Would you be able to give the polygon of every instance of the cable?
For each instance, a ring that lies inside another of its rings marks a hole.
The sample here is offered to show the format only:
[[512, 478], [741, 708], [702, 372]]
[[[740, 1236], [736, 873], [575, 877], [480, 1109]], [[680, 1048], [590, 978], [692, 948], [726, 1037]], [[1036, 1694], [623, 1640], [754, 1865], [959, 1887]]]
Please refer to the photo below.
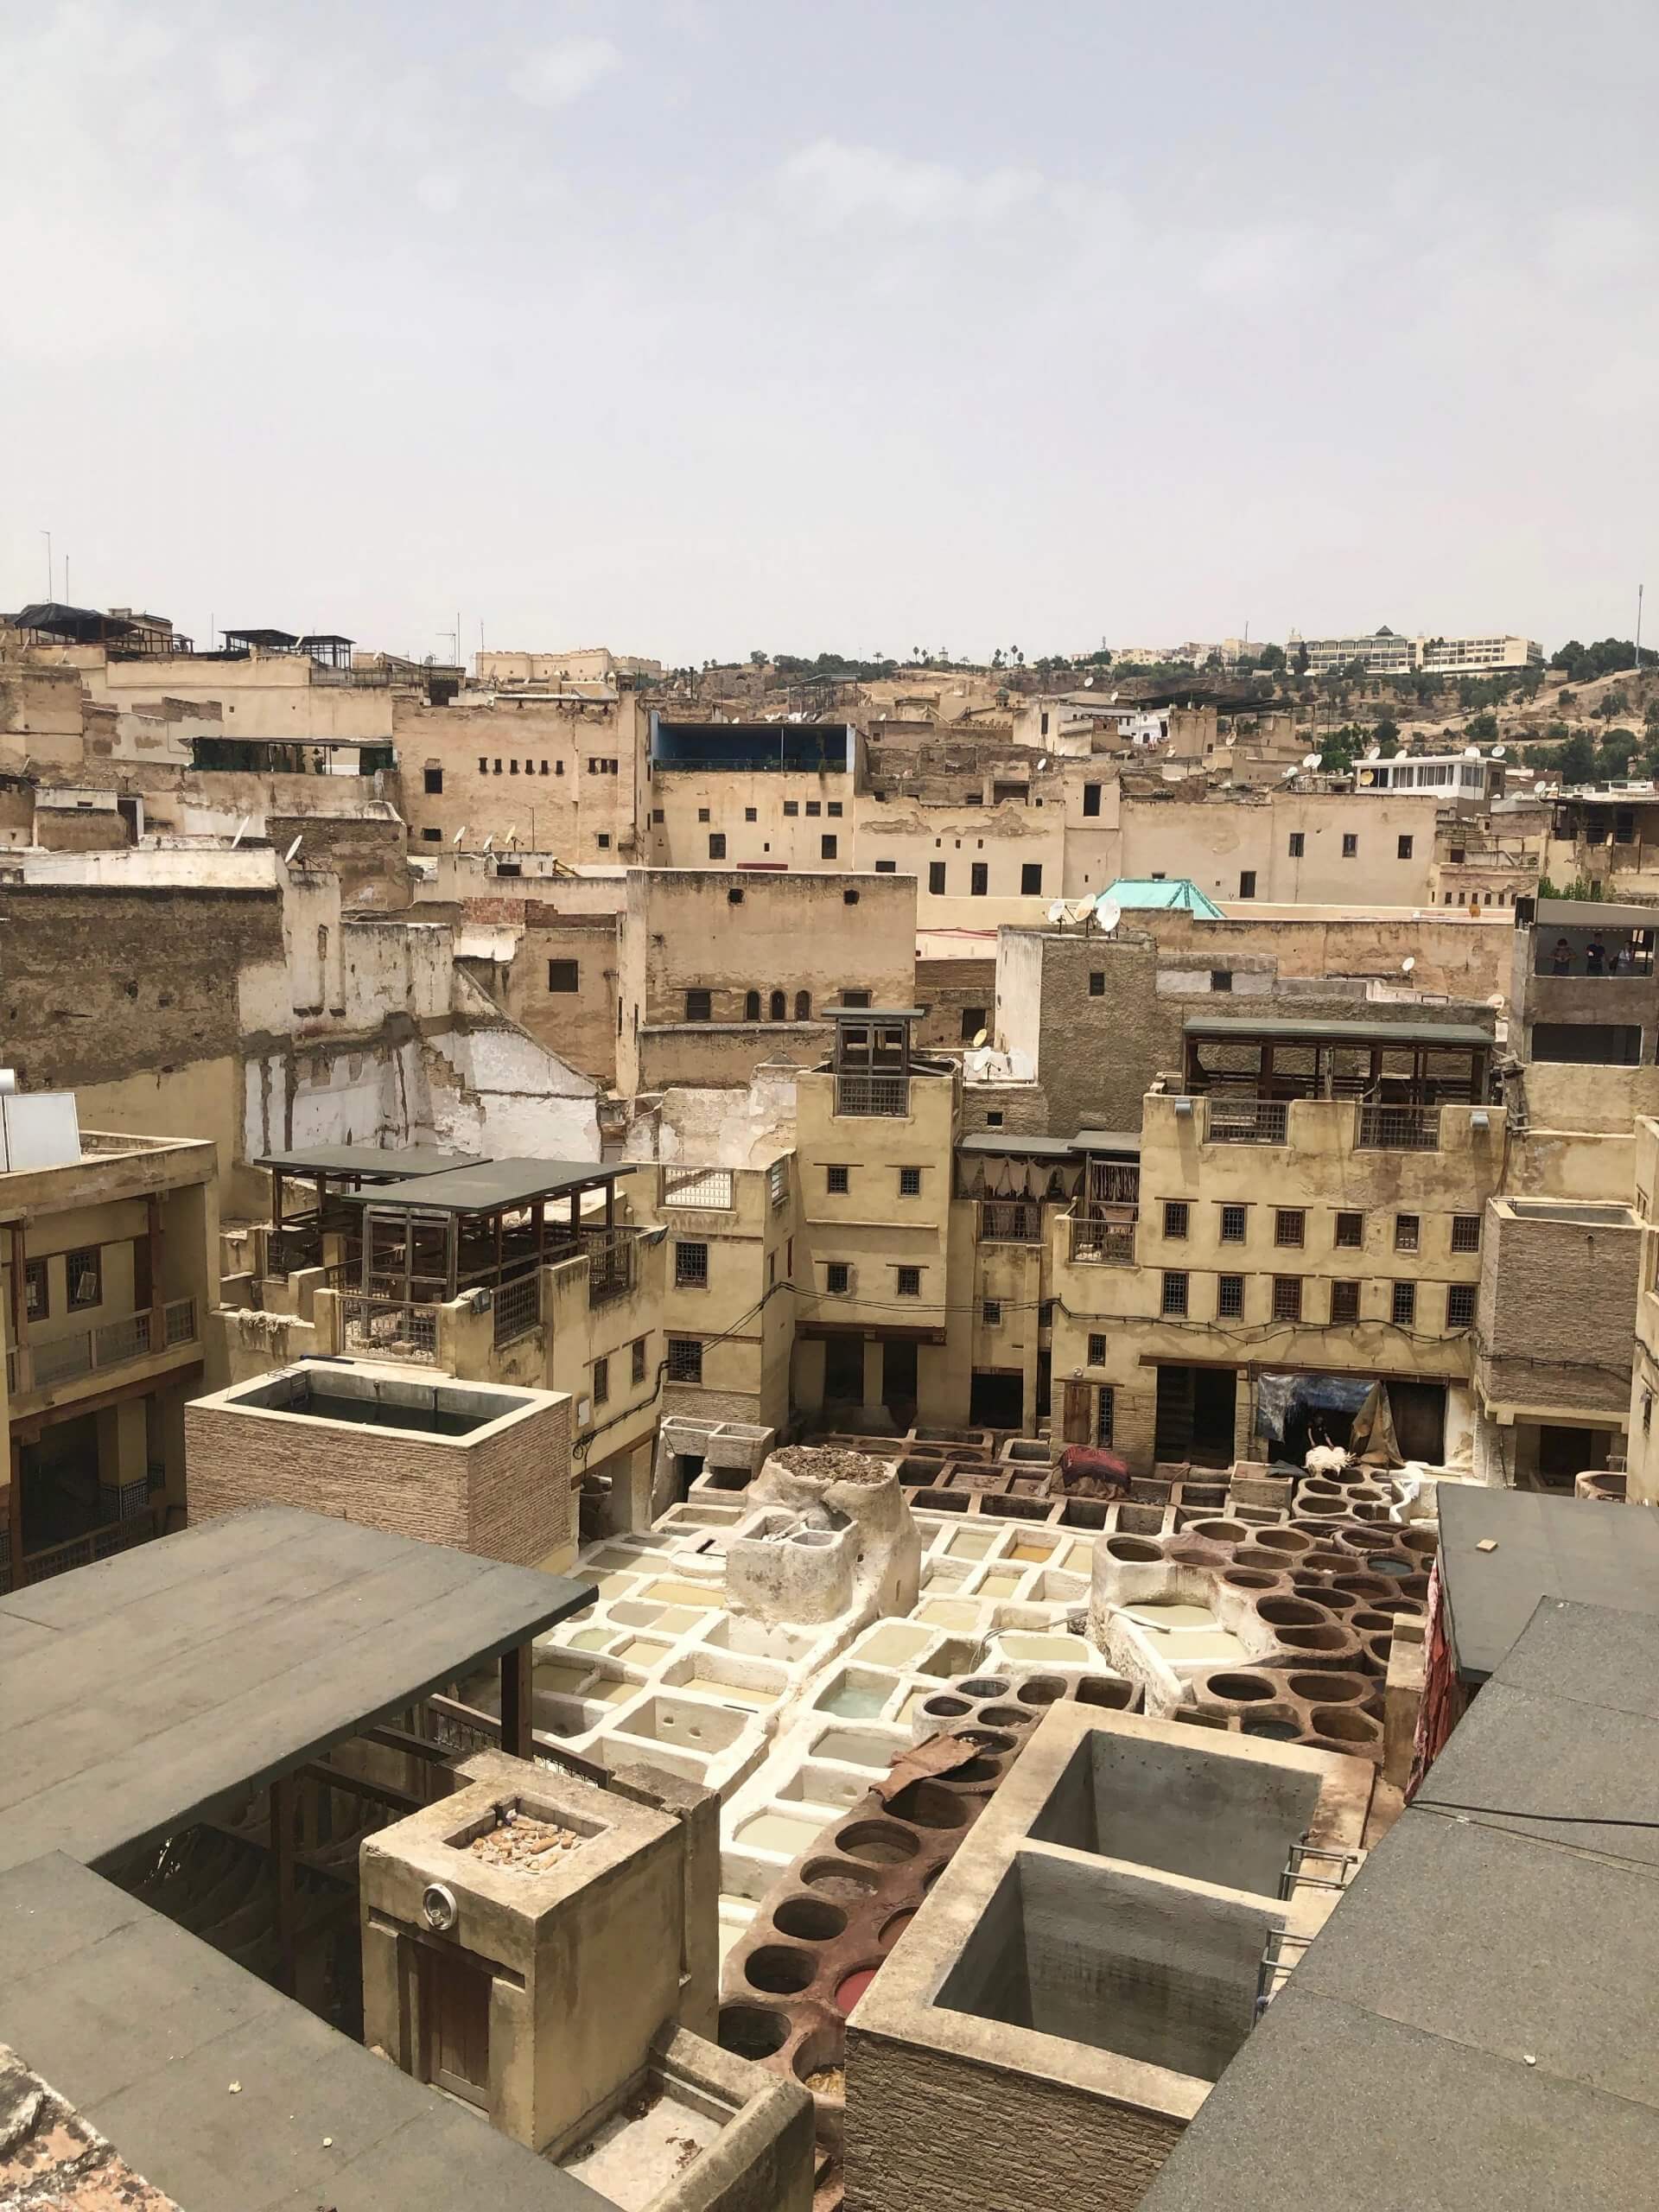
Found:
[[1411, 1808], [1434, 1812], [1477, 1815], [1492, 1818], [1513, 1819], [1554, 1824], [1625, 1827], [1659, 1831], [1659, 1819], [1608, 1815], [1582, 1815], [1514, 1809], [1444, 1801], [1426, 1800], [1420, 1797], [1408, 1801]]

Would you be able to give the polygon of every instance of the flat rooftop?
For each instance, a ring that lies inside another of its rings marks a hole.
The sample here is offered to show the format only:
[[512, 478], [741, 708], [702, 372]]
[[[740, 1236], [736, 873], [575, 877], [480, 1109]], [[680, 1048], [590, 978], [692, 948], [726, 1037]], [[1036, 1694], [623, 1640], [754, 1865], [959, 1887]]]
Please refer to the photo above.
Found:
[[1299, 1040], [1370, 1045], [1421, 1045], [1453, 1049], [1494, 1048], [1493, 1033], [1472, 1024], [1296, 1020], [1287, 1018], [1260, 1019], [1242, 1015], [1237, 1017], [1189, 1016], [1183, 1024], [1186, 1036], [1235, 1039], [1253, 1037], [1288, 1041]]
[[[1377, 1849], [1224, 2075], [1141, 2203], [1151, 2212], [1396, 2212], [1404, 2206], [1484, 2212], [1570, 2204], [1581, 2212], [1648, 2212], [1659, 2171], [1659, 2034], [1651, 1999], [1659, 1968], [1659, 1624], [1648, 1616], [1545, 1599], [1459, 1726], [1414, 1802]], [[1611, 1817], [1583, 1826], [1514, 1817], [1535, 1810]], [[1618, 1525], [1638, 1509], [1597, 1504], [1586, 1510]]]
[[378, 1177], [387, 1181], [442, 1173], [455, 1168], [483, 1165], [480, 1156], [444, 1152], [430, 1147], [385, 1147], [365, 1145], [321, 1146], [262, 1155], [251, 1163], [255, 1166], [302, 1176], [327, 1175]]
[[593, 1599], [588, 1585], [290, 1509], [270, 1507], [226, 1516], [0, 1599], [0, 1870], [60, 1849], [87, 1865], [174, 1833], [561, 1621]]
[[[1659, 1515], [1577, 1497], [1459, 1484], [1440, 1485], [1440, 1571], [1451, 1623], [1454, 1657], [1464, 1681], [1481, 1684], [1498, 1668], [1543, 1599], [1562, 1599], [1659, 1618]], [[1483, 1553], [1478, 1546], [1488, 1539], [1497, 1548]]]
[[528, 1205], [535, 1201], [606, 1185], [635, 1171], [628, 1163], [572, 1162], [542, 1159], [509, 1158], [486, 1160], [343, 1196], [366, 1205], [417, 1206], [424, 1210], [457, 1214], [483, 1213]]

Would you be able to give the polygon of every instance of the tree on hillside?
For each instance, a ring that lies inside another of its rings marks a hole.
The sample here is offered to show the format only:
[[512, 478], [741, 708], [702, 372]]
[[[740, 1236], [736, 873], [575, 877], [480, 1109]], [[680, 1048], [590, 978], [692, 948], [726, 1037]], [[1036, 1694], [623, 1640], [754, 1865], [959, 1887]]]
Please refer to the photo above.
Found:
[[1608, 731], [1599, 749], [1599, 766], [1601, 773], [1611, 778], [1620, 778], [1629, 774], [1632, 759], [1639, 748], [1636, 733], [1627, 728], [1622, 728]]
[[1294, 659], [1293, 665], [1295, 671], [1299, 676], [1306, 675], [1311, 664], [1306, 644], [1299, 642]]
[[1264, 671], [1275, 673], [1282, 671], [1286, 664], [1286, 657], [1282, 647], [1274, 644], [1269, 644], [1262, 648], [1257, 663], [1259, 668]]
[[1478, 743], [1496, 741], [1499, 734], [1499, 726], [1494, 714], [1488, 710], [1473, 715], [1466, 726], [1465, 734], [1469, 742]]

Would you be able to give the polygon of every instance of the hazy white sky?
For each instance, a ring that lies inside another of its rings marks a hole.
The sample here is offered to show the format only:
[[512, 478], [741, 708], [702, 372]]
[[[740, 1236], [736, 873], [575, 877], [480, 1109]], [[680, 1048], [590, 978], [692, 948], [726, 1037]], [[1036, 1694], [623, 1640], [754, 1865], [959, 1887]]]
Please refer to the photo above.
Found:
[[768, 651], [1048, 650], [1365, 626], [1628, 635], [1645, 572], [1659, 640], [1659, 308], [1658, 10], [1649, 0], [378, 0], [0, 2], [0, 607], [42, 594], [48, 527], [77, 601], [153, 607], [205, 639], [210, 622], [335, 628], [398, 651], [444, 652], [459, 609], [465, 649], [605, 643], [675, 660]]

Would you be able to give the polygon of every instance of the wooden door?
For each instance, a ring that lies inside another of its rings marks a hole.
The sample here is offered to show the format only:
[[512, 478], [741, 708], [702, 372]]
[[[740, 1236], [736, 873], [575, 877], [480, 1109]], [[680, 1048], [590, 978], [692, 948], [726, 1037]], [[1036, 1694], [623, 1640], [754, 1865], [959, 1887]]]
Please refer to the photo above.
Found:
[[426, 2080], [486, 2110], [489, 2104], [489, 2012], [492, 1977], [480, 1965], [454, 1951], [422, 1947], [422, 1998]]

